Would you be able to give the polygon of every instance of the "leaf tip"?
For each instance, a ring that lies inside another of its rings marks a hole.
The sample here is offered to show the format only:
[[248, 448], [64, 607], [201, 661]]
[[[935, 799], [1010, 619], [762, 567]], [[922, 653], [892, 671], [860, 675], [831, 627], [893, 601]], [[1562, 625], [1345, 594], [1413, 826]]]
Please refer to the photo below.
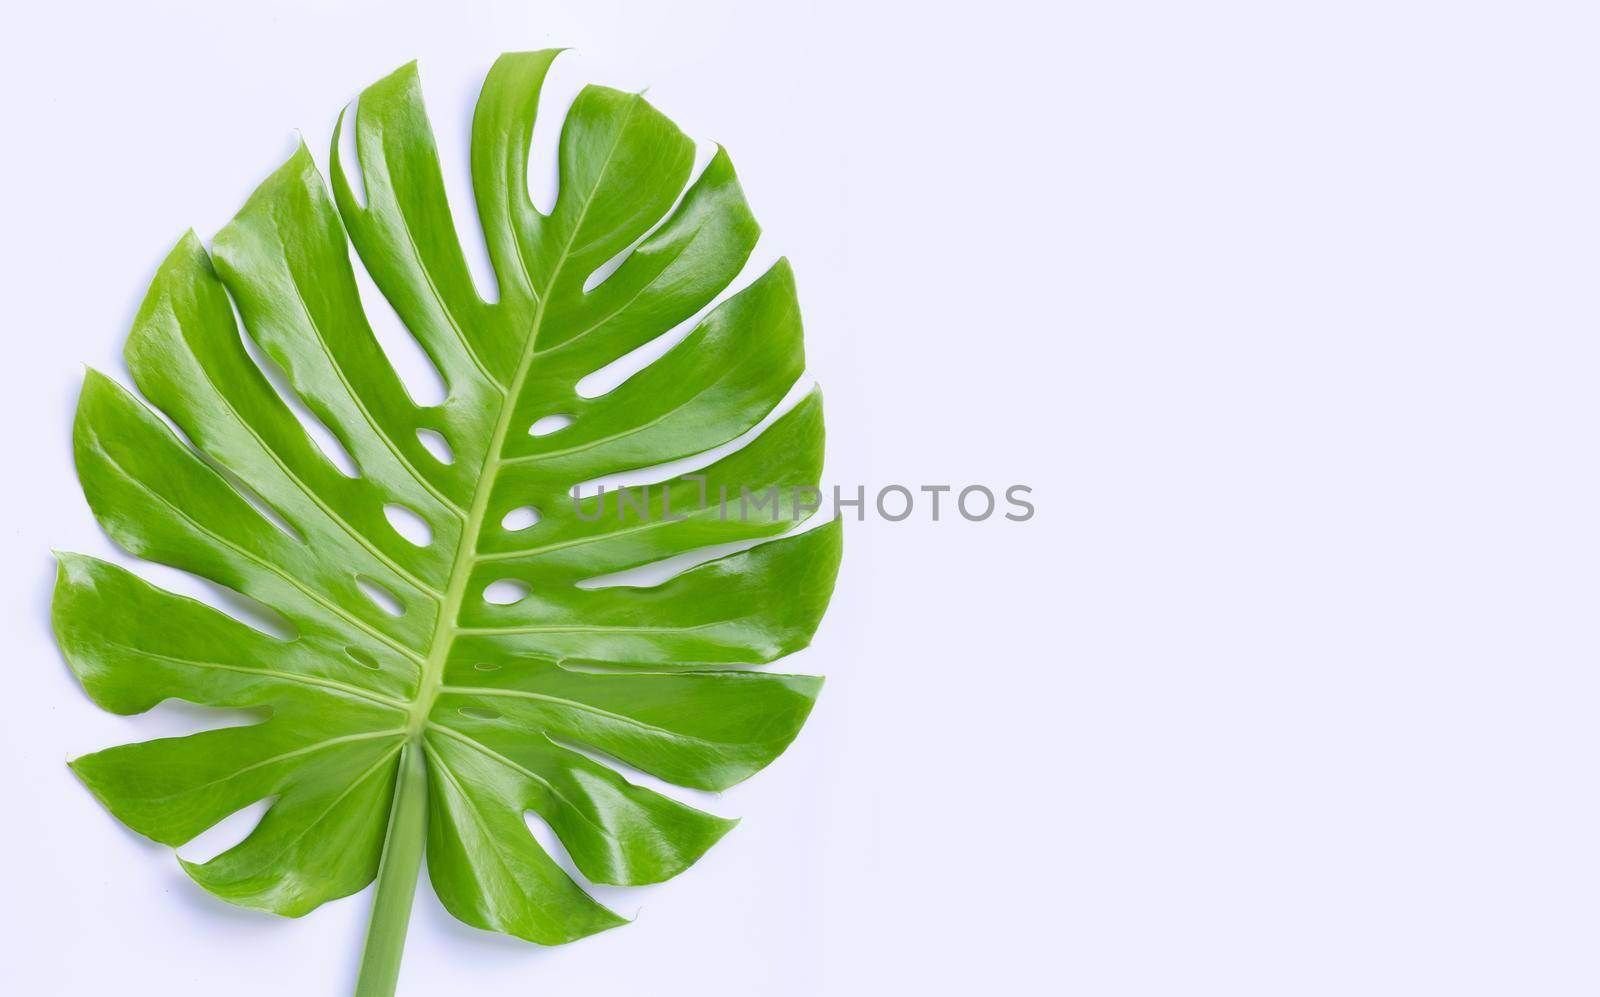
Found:
[[393, 82], [404, 86], [417, 85], [420, 81], [420, 73], [419, 60], [413, 58], [395, 69], [389, 76], [366, 88], [369, 92], [374, 90], [386, 83]]
[[97, 799], [101, 798], [89, 769], [89, 760], [93, 757], [92, 753], [69, 759], [64, 763], [71, 772]]
[[164, 261], [163, 267], [181, 252], [190, 255], [205, 252], [203, 242], [192, 226], [185, 230], [168, 257], [168, 261]]
[[92, 366], [85, 364], [83, 379], [80, 389], [77, 411], [77, 417], [80, 421], [87, 415], [86, 410], [95, 406], [108, 394], [115, 394], [116, 390], [120, 387], [112, 377]]

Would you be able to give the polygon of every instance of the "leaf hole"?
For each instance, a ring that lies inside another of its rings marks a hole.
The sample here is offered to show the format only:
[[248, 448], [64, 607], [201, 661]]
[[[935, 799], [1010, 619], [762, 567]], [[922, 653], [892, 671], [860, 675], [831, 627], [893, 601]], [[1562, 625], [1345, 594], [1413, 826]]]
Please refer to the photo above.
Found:
[[169, 698], [158, 703], [155, 707], [141, 715], [141, 729], [161, 738], [184, 737], [203, 732], [232, 728], [255, 727], [269, 720], [273, 711], [269, 708], [232, 708], [207, 706], [177, 698]]
[[[658, 560], [618, 571], [583, 579], [575, 584], [581, 591], [611, 588], [654, 588], [703, 563], [750, 549], [772, 539], [759, 537], [692, 549]], [[797, 531], [786, 536], [799, 535]]]
[[333, 465], [346, 477], [354, 479], [360, 476], [359, 466], [335, 434], [318, 418], [306, 410], [301, 420], [319, 448]]
[[497, 605], [510, 605], [519, 602], [530, 594], [531, 590], [529, 585], [519, 580], [511, 579], [499, 579], [486, 586], [483, 593], [484, 601]]
[[[252, 335], [241, 336], [246, 351], [301, 426], [314, 445], [341, 474], [351, 479], [360, 477], [359, 466], [340, 437], [309, 407], [293, 385], [283, 366], [257, 343]], [[235, 320], [244, 326], [235, 306]]]
[[366, 186], [360, 160], [356, 133], [359, 110], [359, 97], [349, 103], [338, 128], [337, 141], [338, 148], [337, 159], [348, 180], [351, 193], [358, 205], [365, 209], [368, 205]]
[[720, 808], [718, 802], [721, 798], [721, 792], [689, 788], [670, 783], [638, 768], [614, 756], [606, 754], [581, 742], [547, 732], [545, 736], [552, 742], [559, 746], [615, 771], [629, 782], [687, 806], [713, 813]]
[[487, 720], [491, 720], [500, 719], [503, 715], [498, 712], [490, 709], [478, 707], [461, 707], [458, 711], [461, 715], [472, 719]]
[[643, 241], [644, 235], [632, 243], [592, 272], [585, 280], [583, 287], [583, 293], [588, 294], [616, 272], [631, 255], [638, 244]]
[[690, 176], [679, 192], [671, 207], [648, 229], [627, 246], [599, 266], [586, 277], [582, 289], [585, 294], [591, 293], [620, 269], [641, 245], [675, 217], [684, 199], [700, 179], [718, 149], [716, 143], [697, 142]]
[[501, 526], [508, 531], [515, 532], [527, 529], [538, 523], [541, 518], [539, 511], [534, 506], [523, 506], [511, 510], [501, 519]]
[[227, 479], [237, 492], [260, 514], [281, 532], [296, 542], [303, 544], [307, 541], [303, 534], [246, 482], [229, 469], [206, 454], [200, 453], [201, 459], [220, 475]]
[[588, 879], [578, 867], [566, 845], [552, 826], [535, 811], [529, 810], [521, 816], [530, 834], [544, 853], [552, 860], [575, 882], [598, 901], [611, 905], [625, 902], [627, 895], [620, 889], [597, 885]]
[[434, 458], [442, 464], [449, 465], [454, 463], [454, 454], [446, 438], [439, 432], [429, 429], [417, 429], [417, 435], [420, 442], [430, 453]]
[[762, 238], [756, 244], [749, 259], [736, 278], [699, 310], [670, 329], [585, 375], [576, 382], [574, 390], [579, 398], [589, 399], [606, 395], [661, 358], [686, 338], [703, 323], [709, 314], [726, 301], [741, 292], [766, 272], [778, 258], [770, 241]]
[[261, 515], [292, 540], [302, 544], [306, 542], [304, 535], [253, 490], [243, 485], [242, 481], [235, 481], [235, 487], [240, 493]]
[[403, 505], [392, 503], [383, 506], [385, 515], [393, 529], [410, 543], [418, 547], [426, 547], [432, 542], [433, 536], [432, 528], [424, 518], [413, 510]]
[[[473, 285], [480, 299], [492, 305], [501, 299], [501, 288], [489, 254], [487, 239], [473, 193], [470, 156], [442, 156], [438, 156], [439, 176], [443, 183], [446, 207], [454, 226], [456, 238]], [[444, 82], [430, 81], [424, 90], [435, 95], [427, 100], [431, 106], [437, 98], [445, 107], [462, 109], [469, 113], [450, 114], [433, 113], [430, 122], [437, 148], [467, 150], [470, 145], [470, 131], [482, 77], [475, 81], [468, 76], [453, 76]]]
[[358, 576], [356, 580], [359, 588], [373, 603], [386, 613], [395, 617], [403, 616], [405, 611], [404, 607], [397, 595], [385, 586], [364, 576]]
[[500, 670], [502, 666], [493, 663], [481, 662], [474, 665], [475, 670], [488, 672]]
[[351, 248], [352, 266], [359, 297], [371, 332], [409, 397], [418, 407], [429, 408], [442, 404], [448, 398], [448, 384], [436, 363], [401, 319], [393, 306], [378, 287]]
[[555, 414], [542, 417], [531, 425], [528, 431], [530, 436], [541, 437], [550, 435], [568, 427], [573, 424], [574, 419], [571, 415], [563, 414]]
[[360, 665], [373, 670], [380, 670], [381, 666], [378, 660], [369, 652], [359, 647], [349, 646], [346, 651], [350, 658]]
[[[686, 474], [692, 474], [746, 447], [776, 422], [806, 400], [816, 385], [810, 373], [802, 373], [773, 409], [754, 426], [734, 439], [705, 451], [675, 460], [605, 475], [575, 484], [568, 492], [575, 499], [592, 497], [602, 490], [609, 493], [672, 481]], [[714, 493], [708, 497], [709, 504], [716, 505], [720, 498]], [[736, 508], [739, 495], [734, 487], [731, 497]]]
[[206, 578], [153, 562], [141, 561], [138, 565], [138, 574], [150, 583], [203, 603], [243, 625], [271, 639], [288, 642], [298, 639], [301, 631], [293, 622], [265, 603]]
[[566, 59], [558, 59], [552, 67], [541, 89], [539, 105], [529, 143], [526, 184], [528, 198], [537, 212], [547, 216], [552, 213], [558, 197], [560, 182], [560, 136], [571, 107], [581, 87], [581, 83], [569, 70], [570, 62]]
[[254, 830], [265, 817], [277, 800], [275, 795], [251, 803], [225, 817], [178, 848], [179, 857], [192, 863], [204, 863], [228, 851], [243, 842]]

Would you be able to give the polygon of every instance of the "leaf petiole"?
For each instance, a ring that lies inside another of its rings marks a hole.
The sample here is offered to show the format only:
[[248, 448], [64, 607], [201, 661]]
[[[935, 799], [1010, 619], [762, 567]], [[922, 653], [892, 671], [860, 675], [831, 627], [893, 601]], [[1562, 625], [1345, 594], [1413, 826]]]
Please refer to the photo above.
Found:
[[402, 749], [394, 797], [376, 883], [372, 911], [355, 992], [356, 997], [391, 997], [395, 994], [407, 929], [424, 850], [427, 826], [427, 775], [420, 741], [409, 739]]

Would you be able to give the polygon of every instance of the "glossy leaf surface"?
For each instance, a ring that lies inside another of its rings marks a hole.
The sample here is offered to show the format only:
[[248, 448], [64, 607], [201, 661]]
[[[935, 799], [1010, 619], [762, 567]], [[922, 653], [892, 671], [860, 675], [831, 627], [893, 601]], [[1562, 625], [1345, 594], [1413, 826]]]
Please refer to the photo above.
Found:
[[[426, 833], [427, 872], [442, 903], [463, 922], [553, 945], [619, 924], [542, 850], [524, 823], [529, 811], [549, 824], [585, 878], [600, 884], [648, 884], [676, 876], [733, 824], [631, 783], [602, 759], [613, 759], [678, 785], [716, 791], [769, 764], [799, 732], [821, 680], [752, 670], [807, 644], [828, 601], [841, 552], [837, 523], [791, 535], [792, 518], [722, 516], [690, 480], [654, 488], [650, 514], [619, 515], [609, 498], [570, 499], [574, 485], [699, 454], [743, 436], [771, 413], [803, 371], [801, 327], [792, 272], [783, 261], [707, 312], [744, 266], [759, 231], [725, 152], [692, 178], [693, 142], [639, 95], [585, 88], [560, 127], [558, 198], [546, 215], [528, 197], [529, 148], [541, 85], [555, 52], [504, 55], [489, 74], [474, 117], [470, 155], [474, 196], [497, 286], [479, 293], [460, 245], [414, 68], [407, 66], [362, 93], [353, 123], [360, 170], [334, 144], [328, 185], [303, 147], [271, 175], [207, 248], [189, 234], [161, 264], [125, 348], [136, 395], [97, 372], [86, 377], [74, 428], [77, 468], [88, 501], [107, 533], [130, 553], [199, 575], [271, 609], [293, 632], [276, 637], [93, 557], [62, 555], [53, 611], [58, 641], [92, 700], [117, 714], [141, 713], [166, 699], [261, 711], [262, 722], [108, 749], [74, 760], [72, 769], [118, 819], [143, 835], [176, 847], [249, 804], [270, 799], [264, 818], [240, 844], [185, 871], [207, 890], [234, 903], [297, 917], [405, 864], [395, 835]], [[699, 470], [711, 491], [815, 485], [824, 446], [820, 398], [814, 391], [743, 447]], [[415, 403], [363, 314], [350, 247], [448, 385], [442, 404]], [[609, 393], [584, 397], [580, 380], [705, 311], [686, 338]], [[763, 540], [647, 587], [590, 581], [721, 543]], [[351, 476], [306, 427], [323, 425], [357, 470]], [[504, 604], [486, 597], [496, 585], [521, 597]], [[618, 267], [595, 284], [596, 273], [632, 246]]]

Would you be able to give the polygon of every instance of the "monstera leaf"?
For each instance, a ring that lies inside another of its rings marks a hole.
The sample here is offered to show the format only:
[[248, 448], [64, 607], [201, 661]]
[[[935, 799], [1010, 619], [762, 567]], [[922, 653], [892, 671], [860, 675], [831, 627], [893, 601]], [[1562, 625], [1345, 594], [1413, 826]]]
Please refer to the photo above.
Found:
[[[829, 599], [841, 551], [837, 523], [725, 552], [650, 587], [602, 577], [712, 546], [790, 532], [800, 491], [816, 485], [824, 442], [820, 398], [814, 391], [743, 447], [628, 504], [571, 492], [579, 484], [700, 454], [743, 436], [769, 416], [803, 370], [801, 328], [791, 268], [783, 261], [715, 308], [655, 362], [598, 398], [581, 395], [578, 382], [703, 311], [745, 265], [758, 231], [727, 156], [719, 151], [691, 184], [693, 142], [639, 95], [587, 87], [560, 129], [558, 197], [548, 215], [533, 207], [526, 180], [536, 106], [554, 51], [502, 56], [488, 76], [473, 119], [470, 174], [497, 287], [491, 302], [476, 290], [455, 231], [414, 67], [405, 67], [362, 93], [355, 121], [359, 178], [332, 145], [332, 197], [303, 147], [266, 180], [207, 249], [190, 233], [160, 266], [125, 349], [134, 385], [180, 432], [108, 377], [87, 375], [74, 430], [77, 467], [88, 502], [107, 533], [128, 552], [205, 577], [277, 612], [294, 633], [277, 637], [89, 556], [62, 555], [53, 611], [58, 641], [91, 699], [113, 713], [140, 713], [167, 699], [262, 712], [263, 722], [102, 750], [73, 761], [73, 771], [122, 823], [174, 847], [254, 802], [272, 803], [242, 843], [185, 871], [206, 890], [237, 904], [295, 917], [378, 881], [358, 992], [392, 993], [422, 854], [436, 895], [463, 922], [549, 945], [620, 924], [539, 847], [524, 821], [531, 810], [551, 826], [585, 878], [605, 885], [658, 883], [690, 866], [733, 825], [632, 783], [598, 758], [615, 759], [677, 785], [718, 791], [752, 775], [785, 750], [810, 711], [821, 680], [731, 667], [767, 663], [807, 644]], [[378, 343], [360, 304], [346, 233], [367, 271], [442, 375], [448, 390], [440, 405], [416, 405]], [[341, 471], [246, 348], [246, 335], [354, 461], [358, 474]], [[773, 515], [732, 515], [710, 495], [770, 492], [785, 496]], [[428, 531], [408, 536], [393, 524], [418, 518]], [[496, 582], [521, 598], [486, 599]]]

